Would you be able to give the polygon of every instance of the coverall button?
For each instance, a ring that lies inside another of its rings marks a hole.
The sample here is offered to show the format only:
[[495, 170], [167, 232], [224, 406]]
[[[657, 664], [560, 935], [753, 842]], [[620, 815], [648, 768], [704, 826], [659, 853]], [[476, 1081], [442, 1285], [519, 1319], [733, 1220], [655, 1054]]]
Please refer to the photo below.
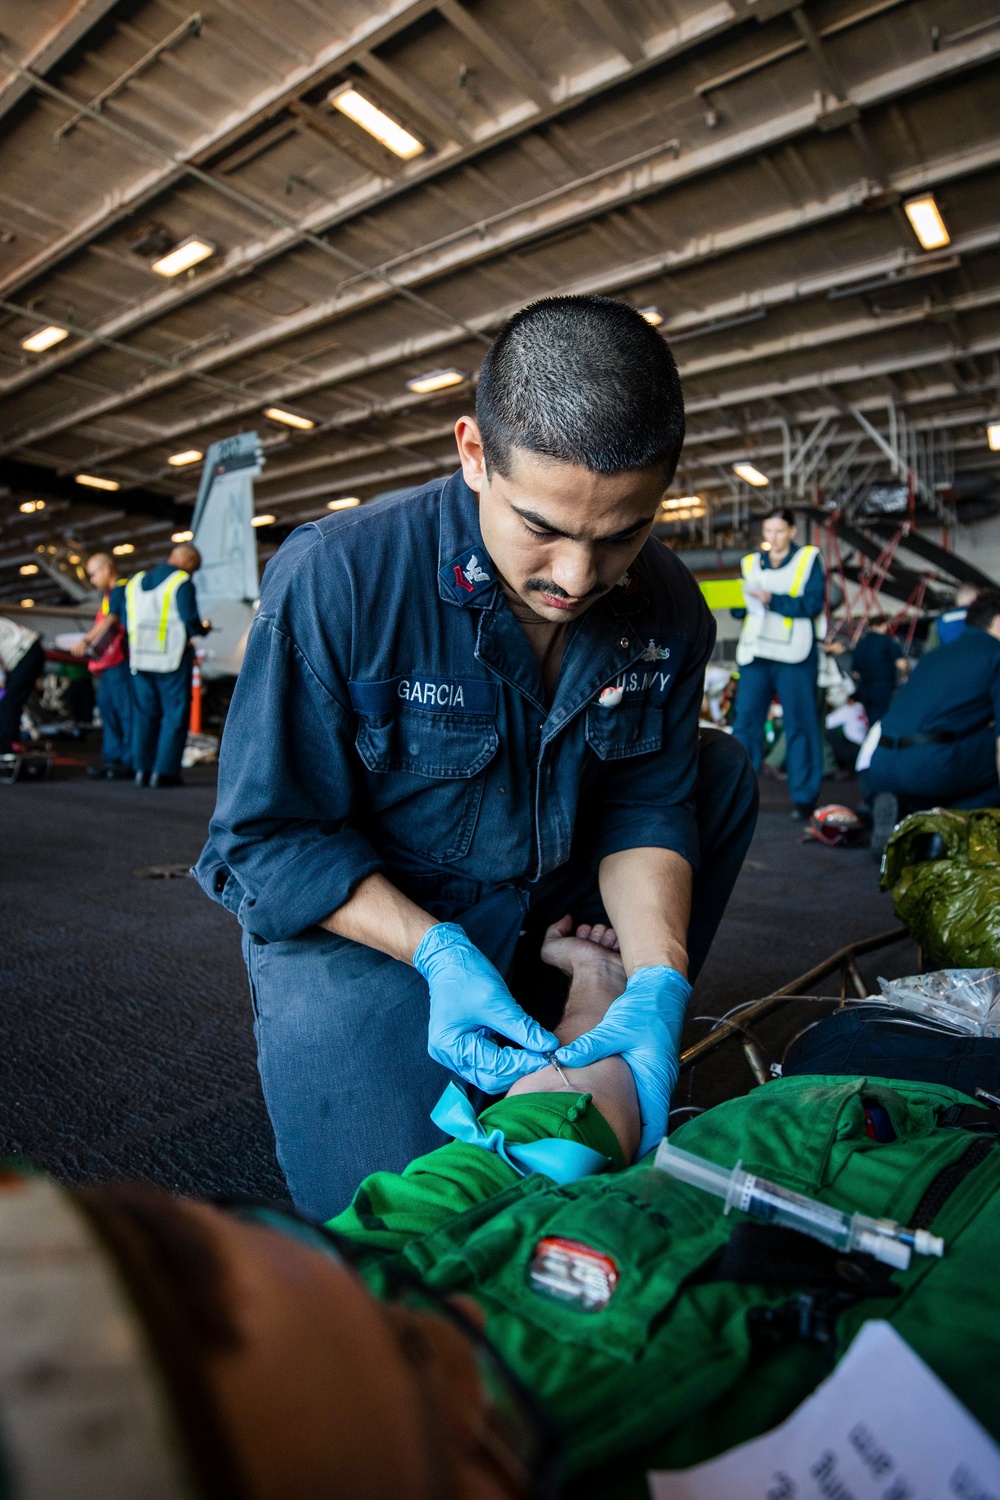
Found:
[[629, 645], [629, 639], [627, 636], [623, 636], [620, 640], [620, 646], [623, 648], [627, 648]]

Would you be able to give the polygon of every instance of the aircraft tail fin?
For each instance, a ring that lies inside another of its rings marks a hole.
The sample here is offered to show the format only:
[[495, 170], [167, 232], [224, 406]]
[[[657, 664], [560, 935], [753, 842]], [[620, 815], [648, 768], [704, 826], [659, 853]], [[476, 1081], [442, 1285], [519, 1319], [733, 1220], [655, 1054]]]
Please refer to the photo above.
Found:
[[259, 597], [259, 576], [256, 535], [251, 523], [254, 512], [253, 480], [262, 470], [264, 460], [259, 437], [255, 431], [236, 435], [211, 445], [206, 455], [192, 525], [194, 544], [202, 555], [202, 565], [197, 578], [198, 599], [202, 607], [224, 600], [238, 600], [252, 605]]

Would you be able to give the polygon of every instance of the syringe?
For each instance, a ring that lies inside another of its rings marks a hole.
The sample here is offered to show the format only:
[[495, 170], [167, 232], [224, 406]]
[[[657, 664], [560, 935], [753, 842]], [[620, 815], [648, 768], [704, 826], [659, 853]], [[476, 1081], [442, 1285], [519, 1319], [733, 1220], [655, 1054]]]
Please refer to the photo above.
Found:
[[730, 1170], [670, 1144], [665, 1138], [656, 1152], [655, 1165], [672, 1176], [724, 1200], [724, 1214], [736, 1208], [754, 1218], [802, 1232], [838, 1250], [866, 1252], [882, 1262], [902, 1270], [908, 1269], [912, 1251], [923, 1255], [944, 1256], [944, 1240], [923, 1230], [903, 1228], [893, 1220], [873, 1218], [860, 1213], [850, 1214], [742, 1170], [740, 1161]]

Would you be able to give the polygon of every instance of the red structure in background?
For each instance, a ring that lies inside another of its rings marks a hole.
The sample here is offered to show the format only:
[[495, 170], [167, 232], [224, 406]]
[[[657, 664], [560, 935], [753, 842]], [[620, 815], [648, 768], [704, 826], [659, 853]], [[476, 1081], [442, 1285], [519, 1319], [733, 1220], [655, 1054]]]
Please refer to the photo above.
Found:
[[[832, 618], [830, 596], [832, 579], [837, 578], [844, 603], [844, 623], [851, 626], [847, 644], [854, 649], [872, 618], [884, 612], [879, 599], [880, 588], [890, 577], [899, 547], [914, 528], [911, 479], [910, 519], [902, 523], [885, 543], [875, 558], [862, 558], [856, 586], [859, 593], [852, 608], [848, 604], [850, 596], [836, 524], [842, 518], [839, 511], [833, 512], [823, 523], [818, 523], [820, 548], [826, 576], [826, 611], [828, 623]], [[924, 573], [889, 622], [888, 633], [894, 637], [906, 625], [905, 646], [908, 651], [912, 643], [920, 614], [924, 607], [928, 584], [932, 575]]]

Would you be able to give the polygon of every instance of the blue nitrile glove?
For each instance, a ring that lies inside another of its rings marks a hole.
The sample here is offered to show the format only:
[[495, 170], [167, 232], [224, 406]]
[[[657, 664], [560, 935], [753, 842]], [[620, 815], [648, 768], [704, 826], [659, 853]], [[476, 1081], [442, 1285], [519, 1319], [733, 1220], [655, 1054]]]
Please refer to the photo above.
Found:
[[[432, 1058], [489, 1094], [503, 1093], [518, 1079], [546, 1065], [547, 1055], [559, 1046], [558, 1038], [531, 1019], [516, 1002], [496, 968], [475, 946], [458, 924], [441, 922], [430, 928], [413, 954], [413, 965], [428, 982], [431, 997], [427, 1048]], [[518, 1044], [524, 1051], [498, 1046], [494, 1033]]]
[[691, 985], [677, 970], [664, 965], [640, 968], [629, 977], [624, 993], [611, 1004], [602, 1022], [576, 1040], [560, 1048], [555, 1058], [562, 1067], [581, 1067], [613, 1055], [621, 1055], [631, 1068], [638, 1094], [642, 1132], [639, 1150], [640, 1158], [656, 1146], [665, 1134], [670, 1100], [679, 1072], [679, 1046]]

